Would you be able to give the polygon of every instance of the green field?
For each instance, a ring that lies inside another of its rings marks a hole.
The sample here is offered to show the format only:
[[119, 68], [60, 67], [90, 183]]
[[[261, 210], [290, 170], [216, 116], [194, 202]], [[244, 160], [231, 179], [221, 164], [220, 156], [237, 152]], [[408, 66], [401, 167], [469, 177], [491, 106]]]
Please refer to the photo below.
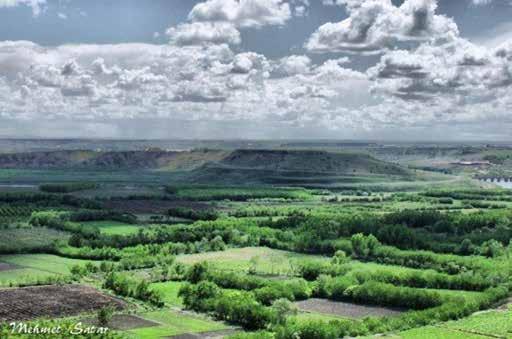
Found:
[[165, 305], [182, 307], [183, 305], [182, 298], [178, 297], [178, 293], [180, 288], [183, 284], [182, 282], [177, 282], [172, 281], [168, 282], [155, 283], [151, 284], [150, 288], [157, 291], [163, 296], [163, 301], [167, 304]]
[[139, 339], [152, 339], [168, 337], [180, 334], [189, 333], [193, 333], [222, 330], [229, 328], [222, 323], [212, 321], [203, 317], [184, 314], [172, 311], [157, 311], [141, 315], [144, 318], [161, 324], [160, 326], [141, 328], [128, 331], [130, 333], [135, 335]]
[[0, 262], [16, 266], [15, 268], [10, 270], [0, 271], [0, 286], [5, 286], [14, 283], [14, 284], [35, 282], [49, 277], [66, 275], [70, 274], [70, 268], [75, 265], [84, 265], [90, 261], [64, 258], [54, 255], [40, 254], [28, 254], [24, 255], [0, 255]]
[[177, 260], [182, 263], [189, 264], [206, 261], [216, 268], [223, 270], [227, 270], [247, 272], [252, 266], [257, 274], [282, 275], [293, 275], [294, 271], [297, 267], [299, 263], [306, 261], [321, 262], [328, 262], [329, 258], [313, 255], [309, 255], [272, 249], [264, 247], [249, 247], [247, 248], [230, 249], [223, 251], [202, 253], [198, 254], [178, 256]]
[[0, 241], [0, 253], [11, 253], [15, 251], [21, 252], [33, 249], [41, 249], [50, 248], [55, 241], [67, 241], [69, 238], [69, 233], [42, 227], [22, 227], [20, 228], [9, 228], [0, 230], [1, 234]]
[[441, 327], [430, 326], [430, 327], [419, 328], [403, 332], [398, 336], [390, 336], [390, 338], [415, 339], [478, 339], [491, 338], [489, 337], [476, 334], [459, 331]]
[[443, 324], [441, 326], [449, 329], [476, 333], [491, 336], [495, 336], [512, 337], [512, 311], [489, 311], [475, 314], [467, 318], [458, 321], [454, 321]]
[[138, 233], [141, 228], [140, 226], [114, 221], [95, 221], [91, 222], [85, 222], [81, 224], [85, 226], [95, 227], [99, 228], [100, 232], [107, 235], [127, 235], [134, 234]]
[[404, 339], [441, 339], [464, 338], [512, 338], [512, 313], [509, 311], [489, 311], [475, 314], [459, 321], [452, 321], [435, 326], [431, 326], [409, 330], [401, 333], [397, 336]]

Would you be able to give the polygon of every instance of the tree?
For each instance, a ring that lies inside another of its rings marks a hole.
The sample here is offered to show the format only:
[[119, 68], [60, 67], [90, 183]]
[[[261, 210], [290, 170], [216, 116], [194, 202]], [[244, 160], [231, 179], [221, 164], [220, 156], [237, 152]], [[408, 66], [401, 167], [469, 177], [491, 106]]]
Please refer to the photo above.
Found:
[[350, 259], [349, 259], [344, 251], [340, 250], [337, 250], [335, 254], [331, 260], [331, 263], [334, 265], [342, 265], [348, 263]]
[[208, 281], [202, 281], [196, 285], [192, 285], [187, 283], [182, 286], [179, 291], [178, 296], [183, 298], [183, 302], [186, 308], [197, 311], [209, 311], [213, 304], [213, 300], [220, 295], [221, 291], [219, 287], [215, 283]]
[[365, 258], [368, 254], [368, 247], [367, 243], [366, 238], [363, 233], [357, 233], [359, 234], [354, 234], [351, 238], [351, 242], [354, 256], [356, 257]]
[[298, 308], [291, 302], [288, 299], [282, 298], [277, 300], [272, 304], [272, 310], [273, 308], [275, 315], [276, 313], [276, 318], [275, 322], [278, 324], [284, 324], [286, 321], [287, 317], [296, 315], [298, 312]]
[[480, 254], [487, 257], [492, 257], [492, 258], [500, 256], [504, 254], [504, 248], [502, 244], [497, 241], [493, 239], [494, 240], [489, 240], [483, 243], [480, 247]]
[[373, 255], [375, 251], [380, 245], [380, 243], [378, 239], [372, 234], [370, 234], [366, 239], [367, 244], [368, 252], [369, 255]]
[[463, 255], [470, 255], [474, 253], [475, 247], [472, 242], [471, 240], [466, 238], [461, 243], [460, 250], [459, 248], [459, 253]]
[[200, 262], [192, 265], [188, 270], [186, 274], [186, 280], [192, 283], [197, 283], [201, 281], [206, 279], [209, 271], [208, 264], [207, 262]]

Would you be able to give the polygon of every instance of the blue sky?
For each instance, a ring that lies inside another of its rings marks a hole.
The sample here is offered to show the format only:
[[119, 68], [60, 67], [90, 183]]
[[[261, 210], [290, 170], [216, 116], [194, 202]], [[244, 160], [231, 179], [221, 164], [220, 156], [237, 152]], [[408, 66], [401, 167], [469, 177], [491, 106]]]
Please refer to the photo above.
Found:
[[[512, 100], [507, 99], [512, 92], [512, 49], [505, 44], [512, 39], [512, 4], [507, 0], [414, 0], [400, 1], [376, 0], [174, 0], [0, 0], [0, 100], [0, 136], [18, 137], [33, 136], [56, 137], [90, 136], [105, 137], [212, 138], [279, 138], [488, 139], [507, 140]], [[425, 15], [425, 21], [417, 20], [418, 15]], [[490, 127], [482, 134], [481, 125]], [[360, 25], [369, 20], [368, 28]]]

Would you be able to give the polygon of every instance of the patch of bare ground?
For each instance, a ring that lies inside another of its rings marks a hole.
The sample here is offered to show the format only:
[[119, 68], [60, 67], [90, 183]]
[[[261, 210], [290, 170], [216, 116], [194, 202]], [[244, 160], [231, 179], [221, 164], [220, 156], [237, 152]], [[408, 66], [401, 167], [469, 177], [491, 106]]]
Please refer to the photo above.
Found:
[[212, 209], [211, 205], [204, 203], [188, 201], [155, 200], [139, 200], [117, 199], [113, 199], [105, 202], [104, 207], [108, 209], [118, 210], [123, 212], [136, 214], [165, 213], [170, 209], [179, 207], [188, 208], [196, 210], [203, 210]]
[[295, 303], [300, 310], [308, 312], [315, 312], [325, 314], [351, 318], [363, 318], [369, 316], [395, 316], [407, 311], [404, 309], [391, 308], [367, 305], [361, 305], [352, 303], [331, 301], [324, 299], [317, 299], [313, 298]]
[[234, 334], [240, 330], [236, 329], [229, 329], [227, 330], [223, 330], [206, 332], [194, 333], [186, 333], [173, 336], [167, 338], [178, 339], [222, 339]]
[[16, 265], [11, 264], [3, 262], [0, 262], [0, 272], [5, 271], [13, 270], [15, 269], [19, 269], [20, 267]]
[[107, 306], [111, 306], [118, 310], [124, 309], [127, 305], [122, 301], [106, 295], [91, 287], [80, 285], [51, 285], [47, 286], [29, 287], [22, 288], [0, 289], [0, 323], [14, 321], [32, 320], [38, 318], [55, 318], [67, 316], [75, 316], [83, 313], [96, 311]]
[[[108, 327], [111, 329], [124, 331], [133, 329], [150, 327], [159, 326], [159, 323], [144, 319], [138, 316], [132, 315], [114, 315], [110, 321], [109, 320]], [[96, 318], [87, 318], [83, 320], [83, 324], [94, 326], [100, 326]]]

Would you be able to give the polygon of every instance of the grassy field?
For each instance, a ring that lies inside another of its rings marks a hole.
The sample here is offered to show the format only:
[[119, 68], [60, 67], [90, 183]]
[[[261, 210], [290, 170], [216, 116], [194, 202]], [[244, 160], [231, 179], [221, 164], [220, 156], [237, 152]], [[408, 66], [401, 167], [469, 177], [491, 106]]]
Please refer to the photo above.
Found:
[[512, 312], [508, 311], [489, 311], [487, 312], [477, 313], [467, 318], [457, 321], [453, 321], [444, 324], [441, 326], [449, 329], [463, 331], [467, 333], [470, 332], [491, 336], [501, 336], [511, 338], [512, 336]]
[[140, 226], [114, 221], [95, 221], [91, 222], [86, 222], [81, 224], [85, 226], [95, 227], [99, 228], [100, 232], [107, 235], [126, 235], [135, 234], [140, 230]]
[[183, 199], [200, 200], [219, 200], [240, 199], [244, 200], [251, 199], [276, 198], [283, 198], [301, 200], [306, 200], [311, 198], [310, 192], [302, 189], [293, 189], [275, 188], [271, 189], [267, 188], [245, 188], [233, 187], [225, 188], [219, 187], [203, 188], [197, 187], [199, 188], [179, 188], [176, 193], [176, 196]]
[[161, 324], [160, 326], [141, 328], [128, 331], [130, 334], [134, 334], [139, 339], [151, 339], [168, 337], [186, 333], [193, 333], [213, 331], [227, 329], [228, 327], [222, 323], [213, 321], [202, 317], [194, 316], [172, 311], [157, 311], [141, 315], [143, 318]]
[[151, 284], [150, 288], [157, 291], [163, 296], [163, 300], [167, 305], [172, 306], [176, 306], [180, 307], [183, 306], [182, 299], [178, 297], [179, 288], [184, 284], [181, 282], [168, 281], [170, 282], [155, 283]]
[[22, 255], [4, 255], [0, 256], [0, 263], [8, 264], [13, 266], [13, 269], [0, 271], [0, 286], [6, 286], [12, 283], [28, 283], [33, 282], [53, 276], [70, 274], [70, 268], [77, 264], [82, 265], [88, 262], [87, 260], [70, 259], [59, 257], [54, 255], [40, 254], [26, 254]]
[[0, 240], [0, 253], [11, 253], [14, 251], [25, 251], [31, 249], [42, 249], [51, 246], [53, 242], [60, 240], [66, 242], [69, 238], [69, 234], [56, 230], [40, 227], [23, 227], [21, 228], [9, 228], [0, 230], [1, 235]]
[[479, 339], [490, 338], [489, 336], [485, 336], [476, 334], [453, 330], [447, 328], [430, 326], [429, 327], [419, 328], [406, 331], [402, 333], [398, 336], [389, 336], [389, 338], [416, 339]]
[[259, 274], [282, 275], [289, 275], [293, 274], [294, 270], [300, 262], [308, 261], [327, 262], [330, 258], [319, 256], [302, 254], [272, 249], [264, 247], [248, 247], [237, 249], [229, 249], [225, 251], [204, 253], [178, 256], [177, 260], [186, 264], [191, 264], [203, 261], [206, 261], [216, 268], [221, 269], [247, 272], [251, 267]]
[[[434, 326], [430, 326], [408, 330], [395, 335], [385, 336], [391, 338], [416, 339], [453, 339], [464, 338], [472, 339], [495, 338], [512, 338], [512, 313], [509, 311], [500, 311], [495, 310], [491, 311], [481, 312], [457, 321], [451, 321]], [[371, 338], [378, 338], [376, 336]]]

